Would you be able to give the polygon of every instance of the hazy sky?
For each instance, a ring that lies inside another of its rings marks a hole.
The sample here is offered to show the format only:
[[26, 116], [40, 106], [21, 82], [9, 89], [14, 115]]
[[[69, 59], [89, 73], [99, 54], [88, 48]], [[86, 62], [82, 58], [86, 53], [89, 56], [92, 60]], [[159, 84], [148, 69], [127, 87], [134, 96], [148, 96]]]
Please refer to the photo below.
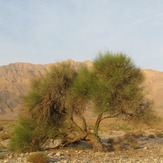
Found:
[[163, 0], [0, 0], [0, 65], [5, 65], [14, 62], [28, 62], [38, 64], [43, 64], [56, 62], [66, 60], [71, 58], [76, 61], [93, 60], [97, 54], [101, 51], [125, 52], [134, 60], [136, 64], [142, 68], [159, 70], [163, 72]]

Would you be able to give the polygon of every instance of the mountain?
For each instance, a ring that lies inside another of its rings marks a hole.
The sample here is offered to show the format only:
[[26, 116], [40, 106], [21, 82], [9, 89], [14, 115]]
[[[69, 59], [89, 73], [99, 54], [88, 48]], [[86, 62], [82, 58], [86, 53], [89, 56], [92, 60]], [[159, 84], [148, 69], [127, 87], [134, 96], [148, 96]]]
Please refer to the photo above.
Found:
[[154, 101], [154, 108], [159, 114], [159, 115], [163, 116], [163, 72], [161, 72], [153, 70], [143, 70], [143, 71], [145, 75], [146, 79], [145, 83], [148, 89], [148, 92], [152, 100], [153, 99]]
[[[14, 119], [23, 108], [21, 102], [22, 104], [22, 99], [21, 97], [27, 93], [30, 88], [30, 81], [36, 77], [40, 77], [47, 73], [47, 72], [53, 64], [41, 65], [39, 64], [37, 65], [29, 63], [14, 63], [4, 66], [0, 66], [0, 119]], [[155, 104], [154, 109], [161, 115], [163, 115], [163, 103], [162, 99], [163, 95], [163, 72], [156, 71], [152, 70], [143, 70], [144, 74], [145, 74], [146, 78], [145, 84], [148, 86], [148, 90], [150, 94], [150, 97], [154, 100]], [[70, 62], [76, 69], [78, 68], [84, 64], [91, 68], [92, 64], [90, 61], [80, 62], [75, 62], [72, 60], [68, 60], [63, 62]]]
[[[4, 66], [0, 66], [0, 119], [14, 119], [22, 109], [22, 104], [21, 106], [22, 101], [22, 97], [27, 93], [30, 88], [30, 81], [35, 78], [43, 76], [50, 68], [53, 64], [41, 65], [39, 64], [37, 65], [29, 63], [14, 63]], [[89, 61], [82, 62], [75, 62], [72, 60], [68, 60], [64, 62], [68, 62], [72, 64], [76, 69], [83, 65], [84, 64], [89, 67], [93, 64]]]

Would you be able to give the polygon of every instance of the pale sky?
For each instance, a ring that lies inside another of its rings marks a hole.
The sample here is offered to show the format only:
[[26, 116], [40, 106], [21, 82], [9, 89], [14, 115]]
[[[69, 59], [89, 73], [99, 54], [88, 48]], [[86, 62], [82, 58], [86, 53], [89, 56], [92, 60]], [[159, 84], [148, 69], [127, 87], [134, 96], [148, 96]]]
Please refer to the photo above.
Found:
[[108, 51], [117, 52], [124, 52], [134, 60], [137, 65], [144, 69], [151, 69], [163, 71], [163, 0], [0, 0], [0, 65], [4, 65], [15, 62], [28, 62], [36, 64], [43, 64], [52, 63], [69, 59], [77, 61], [93, 60], [101, 50], [102, 53]]

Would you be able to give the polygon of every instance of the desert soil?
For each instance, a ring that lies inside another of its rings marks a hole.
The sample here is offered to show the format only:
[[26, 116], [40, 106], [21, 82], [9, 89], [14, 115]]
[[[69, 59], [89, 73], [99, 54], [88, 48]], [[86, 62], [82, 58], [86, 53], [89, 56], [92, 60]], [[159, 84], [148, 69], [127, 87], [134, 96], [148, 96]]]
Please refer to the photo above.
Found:
[[[157, 132], [152, 130], [148, 130], [144, 135], [138, 138], [139, 146], [136, 148], [130, 148], [126, 149], [122, 148], [122, 149], [118, 148], [117, 147], [115, 151], [101, 152], [92, 152], [94, 151], [88, 147], [90, 146], [84, 146], [84, 144], [83, 143], [72, 146], [74, 147], [70, 147], [59, 149], [55, 149], [45, 150], [44, 153], [46, 153], [48, 157], [48, 162], [51, 163], [104, 163], [163, 163], [163, 139], [162, 137], [158, 137], [154, 135], [153, 132]], [[27, 163], [26, 158], [31, 154], [29, 153], [20, 154], [8, 153], [7, 150], [6, 151], [7, 154], [5, 158], [0, 160], [0, 163]], [[123, 135], [123, 131], [114, 131], [111, 137], [117, 139], [115, 138], [120, 137]], [[108, 134], [103, 132], [100, 136], [102, 137], [103, 143], [106, 143], [108, 138]], [[153, 135], [152, 134], [155, 136], [150, 136], [148, 135]]]

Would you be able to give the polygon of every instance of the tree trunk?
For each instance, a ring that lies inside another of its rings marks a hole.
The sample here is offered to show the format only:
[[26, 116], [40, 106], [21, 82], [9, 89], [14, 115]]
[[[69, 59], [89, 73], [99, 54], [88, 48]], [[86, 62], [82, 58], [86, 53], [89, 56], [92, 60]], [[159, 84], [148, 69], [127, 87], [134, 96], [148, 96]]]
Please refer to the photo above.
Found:
[[82, 121], [82, 130], [86, 132], [87, 130], [87, 124], [85, 118], [82, 116], [80, 116], [80, 117]]
[[86, 136], [85, 140], [93, 146], [93, 151], [96, 152], [104, 152], [104, 148], [101, 142], [99, 137], [92, 133], [90, 133]]
[[88, 133], [83, 133], [85, 132], [81, 133], [82, 134], [78, 135], [72, 139], [65, 139], [65, 141], [61, 146], [63, 147], [73, 143], [78, 142], [84, 139], [85, 139], [85, 138], [87, 134]]
[[97, 137], [98, 135], [99, 127], [101, 120], [103, 114], [99, 114], [96, 121], [94, 128], [94, 133]]
[[81, 134], [77, 136], [72, 139], [65, 139], [62, 143], [55, 147], [55, 148], [64, 147], [72, 143], [78, 142], [82, 140], [84, 140], [88, 142], [88, 143], [92, 145], [94, 153], [95, 152], [103, 152], [105, 151], [103, 146], [101, 142], [99, 137], [92, 133], [83, 132], [82, 134], [81, 132]]

